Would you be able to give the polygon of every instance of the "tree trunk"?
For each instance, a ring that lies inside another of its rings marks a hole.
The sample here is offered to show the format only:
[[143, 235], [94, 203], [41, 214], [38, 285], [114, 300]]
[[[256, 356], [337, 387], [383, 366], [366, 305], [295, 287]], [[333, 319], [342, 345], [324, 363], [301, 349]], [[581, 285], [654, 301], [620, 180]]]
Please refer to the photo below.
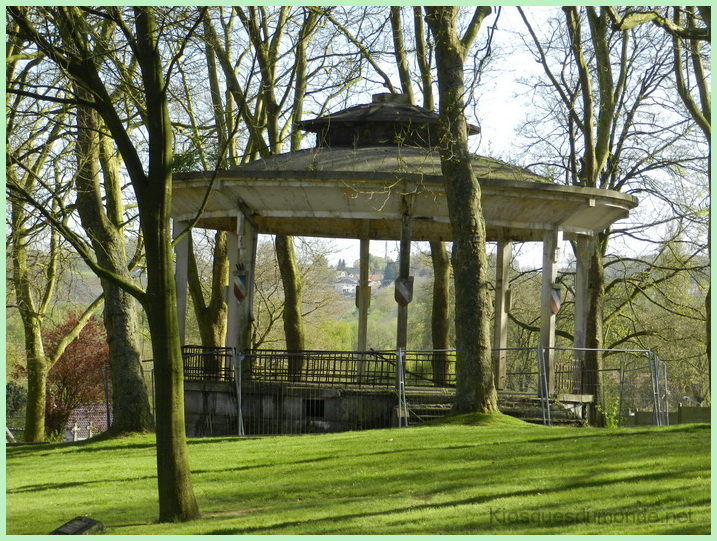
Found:
[[[35, 349], [27, 349], [27, 374], [28, 386], [24, 438], [27, 443], [34, 443], [45, 441], [45, 423], [46, 391], [48, 367], [47, 358]], [[25, 347], [32, 347], [37, 341], [32, 337], [29, 344], [26, 332]]]
[[[434, 350], [448, 350], [450, 345], [449, 287], [450, 281], [450, 261], [445, 245], [441, 242], [430, 242], [434, 278], [431, 322], [432, 334], [432, 346]], [[434, 352], [432, 364], [434, 384], [438, 386], [445, 385], [448, 375], [447, 357], [445, 352]]]
[[45, 431], [44, 426], [46, 383], [48, 368], [41, 337], [40, 325], [30, 289], [30, 280], [28, 274], [27, 252], [25, 247], [26, 239], [21, 230], [25, 215], [23, 204], [14, 198], [11, 202], [11, 221], [13, 280], [17, 305], [23, 324], [26, 354], [28, 389], [24, 438], [26, 442], [40, 442], [45, 440]]
[[[229, 269], [227, 235], [225, 231], [217, 230], [214, 243], [211, 290], [209, 301], [205, 300], [197, 265], [191, 233], [189, 237], [189, 248], [188, 287], [193, 303], [194, 311], [202, 346], [209, 348], [224, 347], [226, 341], [228, 308], [224, 298], [224, 292], [229, 280]], [[233, 147], [235, 142], [231, 142], [226, 120], [226, 107], [223, 106], [214, 50], [208, 40], [205, 44], [205, 52], [213, 115], [216, 128], [218, 157], [217, 157], [216, 170], [225, 170], [231, 161], [226, 155], [234, 155], [229, 147]], [[212, 22], [209, 17], [203, 17], [204, 31], [210, 34]], [[227, 103], [232, 99], [227, 95]], [[195, 136], [200, 137], [196, 131]]]
[[[431, 322], [432, 334], [432, 349], [437, 350], [446, 350], [450, 348], [450, 318], [449, 314], [450, 278], [450, 262], [445, 245], [441, 242], [431, 242], [430, 247], [434, 279]], [[426, 39], [420, 7], [414, 7], [414, 18], [416, 54], [421, 76], [421, 87], [423, 99], [423, 107], [430, 110], [434, 110], [434, 104], [432, 86], [432, 78], [426, 50]], [[441, 386], [446, 384], [448, 376], [447, 356], [445, 352], [434, 352], [432, 364], [434, 385]]]
[[227, 238], [226, 231], [217, 231], [215, 237], [215, 245], [213, 257], [211, 295], [208, 304], [205, 300], [202, 289], [192, 242], [190, 236], [188, 283], [201, 340], [202, 346], [212, 348], [222, 347], [225, 345], [227, 329], [227, 305], [224, 299], [224, 290], [228, 282], [229, 268]]
[[[304, 337], [303, 320], [301, 311], [302, 299], [302, 289], [300, 277], [296, 266], [292, 238], [284, 235], [276, 235], [276, 253], [284, 291], [284, 307], [283, 320], [287, 351], [295, 354], [304, 350]], [[289, 377], [293, 380], [300, 379], [304, 359], [299, 355], [293, 355], [289, 361]]]
[[138, 342], [139, 328], [135, 299], [116, 285], [106, 280], [102, 280], [103, 294], [105, 299], [103, 319], [107, 334], [111, 375], [112, 395], [112, 420], [111, 433], [154, 430], [154, 420], [142, 371], [140, 346]]
[[[152, 340], [155, 380], [155, 397], [157, 420], [156, 437], [157, 477], [159, 496], [159, 522], [184, 521], [199, 517], [199, 512], [192, 487], [185, 433], [183, 369], [179, 335], [174, 284], [170, 277], [148, 272], [148, 292], [145, 304]], [[171, 250], [167, 241], [148, 243], [147, 251], [159, 250], [158, 254], [148, 255], [148, 263], [171, 268]], [[164, 232], [171, 238], [169, 228], [159, 228]]]
[[[607, 235], [601, 232], [596, 241], [588, 272], [589, 304], [590, 308], [586, 324], [586, 338], [585, 347], [590, 349], [586, 351], [583, 375], [583, 389], [586, 394], [592, 394], [594, 398], [593, 403], [607, 405], [603, 403], [601, 379], [602, 359], [602, 352], [593, 350], [603, 349], [603, 319], [605, 290], [604, 283], [603, 255], [604, 245]], [[597, 413], [593, 408], [590, 420], [591, 424], [599, 424]]]
[[[99, 264], [127, 281], [132, 281], [128, 268], [122, 229], [122, 208], [121, 195], [109, 187], [119, 185], [114, 177], [116, 173], [106, 152], [104, 158], [106, 182], [104, 191], [111, 216], [106, 213], [103, 204], [103, 195], [100, 185], [100, 171], [98, 165], [100, 161], [100, 122], [94, 110], [84, 105], [77, 105], [77, 156], [78, 164], [76, 201], [82, 224], [90, 239]], [[103, 318], [106, 330], [111, 373], [113, 414], [112, 433], [153, 430], [154, 422], [148, 396], [142, 373], [139, 342], [139, 328], [134, 299], [114, 283], [103, 278], [101, 282], [105, 303]], [[77, 86], [76, 91], [78, 95], [89, 100], [91, 95]]]
[[[162, 153], [156, 147], [152, 159], [155, 167], [144, 190], [140, 189], [140, 222], [145, 240], [147, 267], [147, 289], [143, 304], [148, 319], [152, 343], [155, 377], [157, 472], [159, 496], [159, 522], [187, 521], [198, 517], [199, 512], [192, 488], [185, 432], [183, 364], [180, 343], [172, 243], [169, 214], [171, 207], [171, 126], [165, 100], [152, 102], [151, 97], [158, 97], [158, 92], [148, 97], [150, 104], [155, 105], [158, 113], [150, 123], [156, 123], [149, 131], [164, 135], [165, 146]], [[162, 85], [150, 85], [153, 90], [158, 91]]]
[[408, 67], [408, 63], [403, 41], [403, 31], [401, 17], [401, 6], [390, 6], [390, 18], [394, 48], [394, 55], [403, 93], [408, 96], [409, 103], [414, 104], [414, 98], [411, 83], [411, 79]]
[[36, 314], [30, 291], [26, 256], [24, 246], [17, 247], [14, 241], [13, 246], [14, 251], [13, 258], [15, 289], [18, 307], [23, 323], [25, 338], [28, 389], [24, 438], [26, 442], [41, 442], [45, 440], [45, 407], [47, 374], [49, 367], [42, 343], [40, 323]]
[[467, 146], [467, 127], [464, 114], [464, 68], [463, 64], [467, 47], [457, 36], [456, 25], [457, 7], [426, 7], [427, 21], [435, 39], [436, 59], [439, 93], [441, 132], [440, 155], [453, 236], [452, 264], [455, 278], [456, 363], [456, 399], [454, 409], [456, 413], [480, 412], [487, 413], [497, 411], [497, 398], [492, 369], [490, 334], [491, 303], [490, 299], [485, 227], [481, 204], [481, 190], [472, 168], [471, 159]]
[[136, 14], [138, 60], [142, 73], [147, 110], [151, 113], [147, 117], [147, 131], [149, 139], [148, 176], [137, 175], [131, 179], [138, 198], [141, 229], [145, 238], [147, 267], [147, 287], [144, 305], [150, 325], [155, 373], [157, 427], [156, 438], [160, 522], [185, 521], [199, 517], [199, 511], [192, 487], [185, 433], [183, 365], [180, 343], [170, 218], [172, 195], [172, 177], [173, 139], [164, 78], [157, 40], [158, 33], [152, 8], [135, 8]]
[[[679, 38], [673, 34], [674, 75], [678, 94], [686, 108], [703, 133], [708, 146], [707, 167], [708, 193], [712, 193], [711, 188], [711, 100], [709, 78], [705, 73], [702, 56], [700, 55], [699, 40], [691, 39], [686, 47], [693, 68], [694, 76], [693, 80], [696, 84], [699, 96], [699, 103], [693, 99], [692, 94], [685, 80], [684, 69], [682, 57], [682, 45]], [[711, 283], [707, 289], [705, 301], [706, 323], [706, 347], [707, 363], [709, 380], [711, 381]], [[692, 30], [696, 29], [694, 7], [687, 7], [687, 25]], [[681, 18], [682, 8], [673, 7], [673, 20], [679, 27]], [[708, 256], [711, 256], [711, 224], [708, 224], [707, 233], [707, 248]], [[700, 14], [704, 16], [709, 8], [698, 7]], [[706, 25], [711, 29], [711, 21], [705, 20]]]

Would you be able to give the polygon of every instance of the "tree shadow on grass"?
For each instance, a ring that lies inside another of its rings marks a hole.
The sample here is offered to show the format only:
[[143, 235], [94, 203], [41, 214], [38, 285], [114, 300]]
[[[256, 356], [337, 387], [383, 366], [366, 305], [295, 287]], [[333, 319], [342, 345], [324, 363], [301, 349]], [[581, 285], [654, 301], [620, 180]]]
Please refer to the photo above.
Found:
[[91, 439], [74, 442], [50, 443], [19, 443], [6, 446], [6, 458], [22, 458], [26, 456], [48, 456], [54, 451], [70, 451], [74, 453], [91, 453], [108, 451], [112, 451], [146, 449], [151, 449], [155, 448], [155, 442], [141, 443], [122, 443], [119, 441], [114, 445], [106, 445], [96, 446], [98, 442], [112, 440], [97, 440]]
[[268, 437], [254, 436], [222, 436], [220, 437], [194, 438], [188, 438], [187, 442], [189, 446], [197, 446], [205, 444], [232, 443], [241, 443], [247, 441], [265, 440]]
[[134, 477], [127, 479], [106, 479], [86, 481], [71, 481], [59, 483], [49, 483], [29, 485], [12, 489], [6, 490], [6, 494], [16, 494], [40, 492], [48, 490], [57, 490], [68, 489], [85, 486], [98, 485], [104, 485], [112, 483], [124, 483], [145, 480], [152, 480], [156, 479], [156, 475], [147, 475], [149, 476]]
[[263, 463], [259, 464], [233, 467], [231, 468], [223, 467], [216, 469], [191, 469], [191, 474], [208, 474], [219, 473], [223, 474], [231, 472], [237, 472], [257, 469], [290, 466], [308, 464], [314, 464], [320, 462], [332, 460], [339, 460], [342, 458], [338, 456], [323, 456], [314, 458], [307, 459], [289, 462], [284, 461], [280, 462]]
[[[375, 512], [356, 513], [340, 515], [297, 521], [291, 521], [263, 526], [227, 528], [220, 528], [205, 532], [209, 534], [235, 535], [240, 534], [274, 534], [283, 533], [282, 530], [300, 527], [302, 530], [316, 526], [319, 534], [346, 533], [350, 528], [344, 522], [360, 519], [385, 517], [398, 515], [403, 513], [471, 505], [483, 505], [504, 499], [536, 496], [536, 487], [531, 487], [522, 490], [508, 491], [437, 503], [429, 503]], [[604, 480], [573, 479], [553, 487], [541, 487], [540, 492], [545, 496], [579, 489], [583, 490], [628, 484], [634, 482], [657, 481], [674, 479], [674, 474], [670, 472], [644, 474], [640, 473], [630, 476]], [[456, 527], [456, 533], [466, 533], [465, 524]], [[331, 528], [336, 524], [342, 524], [337, 528]], [[421, 476], [416, 474], [417, 482]], [[495, 533], [501, 533], [499, 528]]]
[[110, 451], [125, 451], [129, 450], [152, 449], [152, 451], [156, 447], [154, 442], [150, 443], [144, 444], [121, 444], [109, 446], [95, 447], [89, 447], [79, 448], [73, 452], [86, 453], [90, 453]]

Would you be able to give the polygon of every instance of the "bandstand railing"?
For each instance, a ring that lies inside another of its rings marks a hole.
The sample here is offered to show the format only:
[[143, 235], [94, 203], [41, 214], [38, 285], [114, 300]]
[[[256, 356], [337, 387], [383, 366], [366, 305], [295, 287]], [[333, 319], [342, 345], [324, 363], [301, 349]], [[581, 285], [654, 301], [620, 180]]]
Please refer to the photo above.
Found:
[[[247, 373], [252, 380], [274, 382], [300, 382], [335, 386], [392, 387], [396, 384], [397, 350], [341, 351], [313, 351], [291, 352], [276, 350], [257, 350], [244, 355], [249, 368]], [[455, 386], [455, 351], [402, 351], [405, 380], [406, 386], [415, 386], [450, 387]]]
[[187, 381], [234, 381], [234, 348], [220, 347], [222, 348], [209, 348], [201, 346], [188, 345], [182, 347], [182, 351], [184, 370], [184, 379]]
[[[199, 346], [183, 346], [185, 381], [222, 381], [233, 382], [240, 396], [242, 386], [259, 383], [299, 386], [375, 390], [386, 389], [439, 388], [450, 389], [456, 386], [456, 355], [454, 350], [420, 351], [387, 350], [351, 351], [311, 351], [291, 352], [279, 350], [256, 350], [235, 357], [233, 348], [203, 348]], [[553, 396], [592, 394], [587, 382], [600, 378], [601, 403], [615, 402], [620, 425], [625, 416], [635, 411], [654, 411], [655, 425], [667, 424], [667, 379], [664, 363], [648, 350], [600, 350], [604, 357], [614, 356], [609, 367], [599, 369], [599, 375], [586, 370], [582, 359], [590, 349], [552, 348]], [[549, 350], [538, 348], [507, 348], [502, 352], [506, 358], [506, 377], [502, 391], [546, 397], [547, 369], [544, 360]], [[548, 400], [544, 406], [546, 422], [551, 423]]]

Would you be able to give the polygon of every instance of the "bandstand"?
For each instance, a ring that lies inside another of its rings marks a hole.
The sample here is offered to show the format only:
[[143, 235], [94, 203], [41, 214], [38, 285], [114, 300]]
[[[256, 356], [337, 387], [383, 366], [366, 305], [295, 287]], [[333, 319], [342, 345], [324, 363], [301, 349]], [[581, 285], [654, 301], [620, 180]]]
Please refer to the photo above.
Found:
[[[370, 240], [400, 241], [400, 274], [396, 285], [410, 296], [411, 279], [408, 274], [411, 241], [452, 241], [451, 228], [437, 147], [438, 114], [407, 103], [402, 95], [378, 94], [371, 102], [299, 124], [302, 129], [316, 134], [316, 147], [272, 156], [227, 170], [174, 174], [172, 215], [177, 235], [199, 216], [194, 227], [225, 230], [228, 234], [231, 278], [227, 292], [228, 312], [227, 346], [246, 353], [252, 316], [254, 270], [258, 233], [356, 239], [360, 240], [360, 277], [357, 295], [359, 315], [358, 352], [367, 350], [367, 317], [370, 292], [368, 285], [368, 249]], [[554, 184], [526, 169], [489, 158], [475, 156], [473, 167], [480, 186], [488, 242], [497, 242], [494, 338], [494, 370], [498, 389], [505, 379], [505, 351], [507, 347], [508, 275], [513, 243], [542, 241], [541, 344], [546, 350], [545, 366], [550, 390], [556, 383], [550, 351], [555, 343], [555, 311], [551, 304], [556, 286], [558, 250], [563, 238], [576, 244], [575, 348], [583, 348], [589, 300], [588, 270], [595, 236], [629, 213], [638, 203], [634, 196], [604, 190]], [[183, 337], [186, 311], [187, 240], [176, 245], [180, 332]], [[397, 350], [406, 349], [407, 302], [398, 303]], [[478, 134], [478, 128], [469, 125], [469, 134]]]

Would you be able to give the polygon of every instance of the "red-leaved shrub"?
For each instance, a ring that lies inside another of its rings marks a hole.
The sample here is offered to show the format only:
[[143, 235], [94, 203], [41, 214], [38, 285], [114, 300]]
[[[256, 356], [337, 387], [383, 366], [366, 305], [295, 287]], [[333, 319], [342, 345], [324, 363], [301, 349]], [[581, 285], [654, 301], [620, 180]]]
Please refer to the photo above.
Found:
[[[45, 426], [48, 435], [63, 433], [71, 412], [81, 404], [100, 401], [104, 399], [103, 375], [108, 365], [108, 347], [106, 341], [106, 332], [102, 321], [93, 316], [78, 336], [65, 350], [61, 357], [51, 368], [48, 374], [47, 386]], [[47, 352], [54, 351], [61, 339], [68, 334], [77, 322], [81, 314], [77, 312], [67, 314], [65, 321], [53, 328], [43, 332], [43, 342]]]

